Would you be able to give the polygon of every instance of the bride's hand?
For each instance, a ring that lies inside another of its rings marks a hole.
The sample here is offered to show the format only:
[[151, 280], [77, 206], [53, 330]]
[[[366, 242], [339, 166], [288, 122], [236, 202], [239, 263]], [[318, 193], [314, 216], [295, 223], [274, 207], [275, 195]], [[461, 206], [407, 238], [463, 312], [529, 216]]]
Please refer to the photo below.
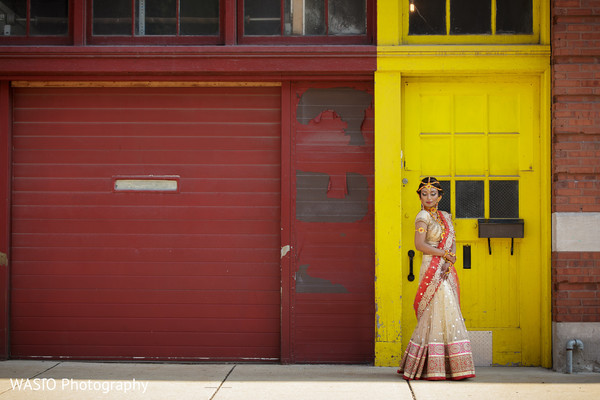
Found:
[[441, 269], [442, 277], [445, 279], [448, 275], [450, 272], [450, 268], [451, 264], [447, 262], [446, 262], [442, 265]]

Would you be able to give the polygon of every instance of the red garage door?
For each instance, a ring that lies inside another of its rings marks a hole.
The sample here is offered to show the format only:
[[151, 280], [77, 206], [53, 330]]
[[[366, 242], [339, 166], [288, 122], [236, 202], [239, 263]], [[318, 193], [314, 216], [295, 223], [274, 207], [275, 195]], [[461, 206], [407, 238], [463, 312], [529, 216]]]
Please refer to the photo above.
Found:
[[62, 357], [93, 359], [209, 359], [213, 360], [278, 359], [280, 354], [280, 88], [17, 88], [14, 92], [11, 307], [11, 356], [15, 358]]

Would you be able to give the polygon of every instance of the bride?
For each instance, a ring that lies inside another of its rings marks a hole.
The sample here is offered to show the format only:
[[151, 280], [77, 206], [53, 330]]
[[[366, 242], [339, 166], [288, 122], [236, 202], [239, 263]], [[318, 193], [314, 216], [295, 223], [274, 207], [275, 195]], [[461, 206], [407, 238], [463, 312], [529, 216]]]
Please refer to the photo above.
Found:
[[436, 208], [443, 194], [443, 190], [438, 180], [433, 177], [426, 177], [421, 182], [417, 191], [422, 204], [422, 209], [417, 215], [415, 221], [415, 248], [423, 253], [419, 285], [415, 299], [414, 306], [418, 322], [400, 364], [398, 373], [408, 380], [414, 379], [443, 380], [447, 379], [456, 380], [474, 377], [475, 374], [470, 342], [460, 308], [459, 282], [454, 265], [456, 258], [455, 234], [450, 215]]

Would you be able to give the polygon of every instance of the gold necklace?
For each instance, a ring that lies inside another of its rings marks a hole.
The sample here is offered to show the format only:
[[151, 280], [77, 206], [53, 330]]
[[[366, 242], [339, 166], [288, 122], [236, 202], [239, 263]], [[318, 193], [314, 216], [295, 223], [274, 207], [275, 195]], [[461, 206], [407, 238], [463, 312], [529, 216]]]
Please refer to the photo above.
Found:
[[437, 207], [433, 207], [428, 210], [427, 210], [432, 217], [440, 226], [442, 230], [442, 236], [444, 236], [446, 229], [444, 224], [441, 219], [439, 215], [439, 211], [438, 211]]

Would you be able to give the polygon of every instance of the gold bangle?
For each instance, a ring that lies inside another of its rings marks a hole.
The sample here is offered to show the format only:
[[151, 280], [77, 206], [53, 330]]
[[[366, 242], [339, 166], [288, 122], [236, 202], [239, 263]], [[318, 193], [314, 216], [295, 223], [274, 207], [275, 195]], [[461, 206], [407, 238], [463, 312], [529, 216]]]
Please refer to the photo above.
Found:
[[445, 250], [443, 258], [446, 259], [447, 259], [448, 256], [456, 257], [454, 253], [452, 253], [447, 250]]
[[424, 233], [427, 231], [422, 227], [418, 227], [420, 228], [416, 229], [416, 232], [420, 233]]

